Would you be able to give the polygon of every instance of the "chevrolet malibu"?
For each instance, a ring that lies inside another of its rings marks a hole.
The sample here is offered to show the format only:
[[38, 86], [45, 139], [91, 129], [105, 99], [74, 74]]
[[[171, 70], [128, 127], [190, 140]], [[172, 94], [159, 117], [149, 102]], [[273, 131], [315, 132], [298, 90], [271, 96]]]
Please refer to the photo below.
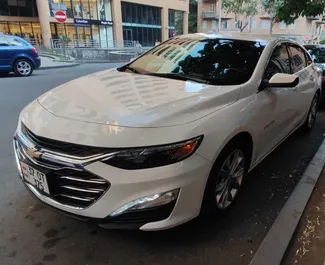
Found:
[[321, 85], [321, 72], [314, 64], [304, 48], [291, 40], [232, 36], [195, 34], [173, 38], [155, 47], [121, 68], [98, 72], [64, 84], [44, 94], [23, 109], [13, 141], [16, 160], [20, 176], [27, 189], [36, 198], [54, 209], [78, 219], [93, 221], [105, 228], [127, 228], [149, 231], [168, 229], [189, 221], [202, 213], [217, 216], [228, 211], [235, 202], [248, 173], [289, 136], [298, 129], [308, 132], [312, 129], [316, 117]]

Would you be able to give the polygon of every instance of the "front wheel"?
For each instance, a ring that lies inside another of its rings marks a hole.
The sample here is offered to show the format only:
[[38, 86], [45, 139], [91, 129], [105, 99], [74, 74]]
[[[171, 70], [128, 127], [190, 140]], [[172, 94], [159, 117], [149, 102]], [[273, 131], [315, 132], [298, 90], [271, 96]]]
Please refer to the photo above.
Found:
[[14, 71], [17, 76], [30, 76], [32, 74], [33, 70], [33, 66], [31, 62], [25, 59], [20, 59], [16, 61], [14, 65]]
[[317, 115], [319, 100], [319, 94], [316, 94], [314, 97], [309, 110], [307, 116], [305, 123], [303, 124], [301, 129], [302, 129], [303, 132], [308, 133], [310, 132], [314, 125]]
[[236, 141], [225, 147], [225, 149], [220, 154], [211, 171], [206, 187], [201, 212], [205, 215], [211, 216], [212, 213], [217, 215], [221, 213], [226, 212], [232, 207], [238, 196], [241, 187], [242, 187], [244, 179], [247, 173], [249, 164], [248, 149], [244, 145], [237, 141]]

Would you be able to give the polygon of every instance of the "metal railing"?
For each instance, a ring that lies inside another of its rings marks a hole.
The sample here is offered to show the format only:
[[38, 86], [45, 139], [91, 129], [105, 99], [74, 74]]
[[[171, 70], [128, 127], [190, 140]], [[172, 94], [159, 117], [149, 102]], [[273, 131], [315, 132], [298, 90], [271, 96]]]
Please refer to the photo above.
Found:
[[118, 41], [112, 40], [108, 41], [90, 40], [78, 39], [74, 39], [69, 42], [64, 42], [60, 39], [52, 39], [51, 41], [51, 45], [53, 49], [60, 48], [111, 48], [134, 48], [135, 46], [135, 42], [133, 41]]

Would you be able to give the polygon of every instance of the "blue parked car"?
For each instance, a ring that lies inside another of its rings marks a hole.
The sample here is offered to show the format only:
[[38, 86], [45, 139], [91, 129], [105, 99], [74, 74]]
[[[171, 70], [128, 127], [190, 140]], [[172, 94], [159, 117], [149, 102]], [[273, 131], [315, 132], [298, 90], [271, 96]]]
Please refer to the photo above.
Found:
[[14, 72], [18, 76], [30, 76], [35, 68], [40, 67], [41, 61], [38, 53], [36, 49], [29, 43], [23, 39], [17, 36], [5, 35], [0, 33], [0, 75], [4, 76], [10, 72]]

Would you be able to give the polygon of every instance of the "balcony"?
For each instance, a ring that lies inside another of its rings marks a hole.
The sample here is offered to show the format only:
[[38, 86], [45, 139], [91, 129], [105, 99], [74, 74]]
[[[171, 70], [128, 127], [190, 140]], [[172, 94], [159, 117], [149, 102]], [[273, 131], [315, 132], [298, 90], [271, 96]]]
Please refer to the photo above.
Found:
[[202, 19], [203, 19], [210, 20], [208, 19], [214, 20], [218, 19], [218, 16], [216, 11], [203, 11], [202, 14]]

